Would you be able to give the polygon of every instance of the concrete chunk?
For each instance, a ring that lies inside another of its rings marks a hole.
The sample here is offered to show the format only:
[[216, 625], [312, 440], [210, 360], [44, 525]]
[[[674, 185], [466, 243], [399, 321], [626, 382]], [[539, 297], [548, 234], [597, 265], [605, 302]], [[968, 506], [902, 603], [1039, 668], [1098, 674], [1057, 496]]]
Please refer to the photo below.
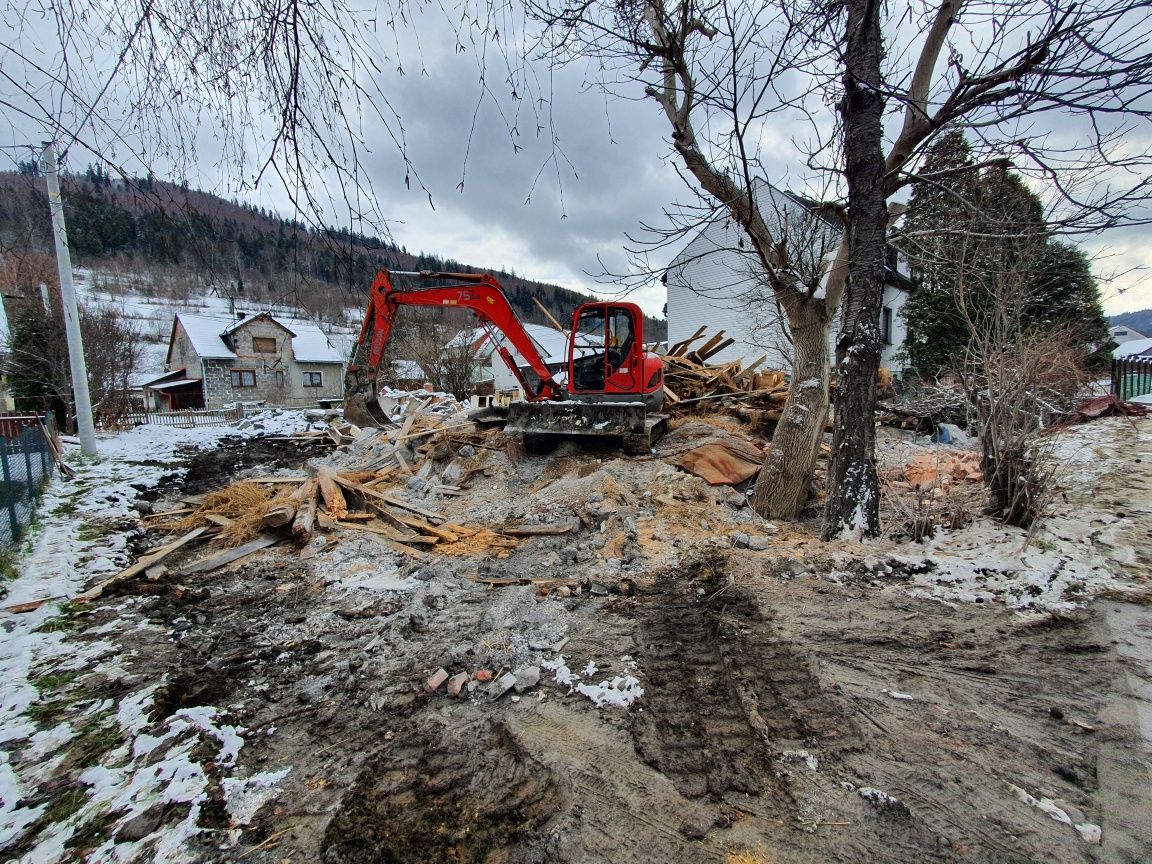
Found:
[[522, 693], [538, 684], [541, 675], [539, 666], [531, 666], [522, 668], [517, 670], [514, 676], [514, 685], [517, 693]]
[[496, 700], [512, 689], [516, 685], [517, 681], [516, 675], [510, 672], [503, 675], [494, 681], [488, 686], [487, 691], [491, 699]]

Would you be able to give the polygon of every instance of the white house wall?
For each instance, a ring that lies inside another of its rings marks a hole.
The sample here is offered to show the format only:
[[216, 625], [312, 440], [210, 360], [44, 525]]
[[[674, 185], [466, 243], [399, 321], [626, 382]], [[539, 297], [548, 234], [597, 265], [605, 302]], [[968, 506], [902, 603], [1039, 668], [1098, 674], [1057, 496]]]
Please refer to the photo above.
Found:
[[[720, 218], [705, 226], [669, 266], [666, 276], [668, 341], [670, 345], [691, 337], [702, 324], [711, 336], [722, 330], [735, 343], [712, 357], [710, 362], [743, 361], [748, 364], [763, 354], [769, 355], [764, 367], [790, 369], [792, 355], [791, 344], [781, 320], [782, 316], [766, 288], [758, 287], [753, 275], [760, 266], [743, 231], [730, 219]], [[903, 367], [897, 357], [906, 337], [906, 327], [901, 311], [907, 298], [906, 292], [890, 284], [884, 289], [884, 305], [892, 310], [892, 344], [882, 346], [881, 365], [893, 371]], [[829, 337], [829, 357], [833, 358], [840, 317], [837, 311]], [[787, 200], [773, 190], [775, 202]], [[776, 212], [781, 212], [786, 205], [777, 203]], [[793, 202], [789, 206], [799, 210], [799, 205]]]

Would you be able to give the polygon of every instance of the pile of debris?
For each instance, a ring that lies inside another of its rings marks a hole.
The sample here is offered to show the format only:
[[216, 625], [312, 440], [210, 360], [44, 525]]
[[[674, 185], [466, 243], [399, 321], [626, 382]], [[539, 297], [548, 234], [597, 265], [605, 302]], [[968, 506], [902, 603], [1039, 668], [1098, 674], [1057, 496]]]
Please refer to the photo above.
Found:
[[702, 407], [713, 411], [720, 406], [702, 403], [721, 400], [776, 412], [776, 420], [787, 397], [786, 373], [778, 370], [757, 371], [768, 358], [765, 354], [745, 366], [741, 360], [711, 365], [708, 360], [732, 344], [734, 340], [725, 336], [725, 331], [721, 330], [696, 349], [689, 350], [693, 344], [705, 336], [706, 328], [702, 327], [692, 336], [674, 345], [662, 356], [665, 378], [664, 394], [666, 408], [673, 413], [687, 413]]

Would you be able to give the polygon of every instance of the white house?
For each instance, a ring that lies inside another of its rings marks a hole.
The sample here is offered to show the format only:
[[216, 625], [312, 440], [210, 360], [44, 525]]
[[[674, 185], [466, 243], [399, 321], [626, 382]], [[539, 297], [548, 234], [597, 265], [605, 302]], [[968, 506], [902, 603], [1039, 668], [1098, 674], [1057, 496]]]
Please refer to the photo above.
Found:
[[[518, 381], [496, 350], [497, 344], [492, 341], [488, 328], [479, 327], [458, 333], [445, 347], [455, 349], [467, 344], [481, 365], [480, 380], [492, 380], [495, 392], [519, 390]], [[551, 372], [557, 373], [563, 370], [567, 361], [567, 335], [551, 327], [534, 324], [523, 324], [524, 329], [536, 348], [541, 358]], [[508, 345], [519, 368], [524, 370], [531, 380], [532, 374], [528, 363], [512, 346]], [[497, 328], [491, 328], [498, 341], [504, 340]]]
[[1118, 345], [1122, 345], [1127, 342], [1149, 338], [1133, 328], [1123, 325], [1118, 325], [1110, 328], [1109, 332], [1111, 337]]
[[1140, 338], [1129, 340], [1112, 350], [1114, 359], [1152, 358], [1152, 338]]
[[[690, 338], [703, 324], [712, 335], [722, 330], [735, 342], [711, 358], [710, 363], [742, 359], [748, 363], [766, 353], [767, 365], [785, 369], [790, 368], [792, 352], [782, 313], [763, 280], [761, 267], [742, 228], [723, 215], [706, 224], [668, 266], [664, 276], [667, 293], [668, 344]], [[774, 220], [780, 235], [787, 238], [789, 250], [801, 274], [819, 284], [818, 293], [826, 282], [825, 262], [834, 252], [840, 237], [839, 228], [815, 213], [809, 202], [761, 182], [757, 187], [757, 195], [765, 220]], [[881, 366], [899, 372], [900, 364], [896, 357], [906, 338], [906, 327], [901, 313], [911, 285], [907, 264], [890, 249], [887, 283], [883, 294]], [[829, 336], [829, 355], [833, 358], [839, 313]]]

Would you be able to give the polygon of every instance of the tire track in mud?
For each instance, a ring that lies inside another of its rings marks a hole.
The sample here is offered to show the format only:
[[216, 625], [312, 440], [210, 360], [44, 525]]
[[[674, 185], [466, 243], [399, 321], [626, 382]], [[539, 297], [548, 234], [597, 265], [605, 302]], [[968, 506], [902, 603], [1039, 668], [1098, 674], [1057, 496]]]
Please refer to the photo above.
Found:
[[548, 838], [536, 831], [558, 811], [561, 801], [550, 770], [523, 749], [502, 723], [485, 720], [470, 730], [429, 728], [427, 722], [410, 724], [397, 732], [391, 744], [367, 759], [364, 767], [325, 831], [321, 860], [328, 864], [468, 864], [491, 861], [537, 864], [548, 859]]
[[688, 578], [664, 577], [639, 611], [641, 664], [647, 676], [646, 710], [633, 726], [635, 745], [642, 759], [672, 779], [680, 793], [691, 798], [708, 794], [720, 799], [730, 792], [758, 795], [784, 791], [773, 775], [771, 763], [783, 750], [804, 748], [806, 742], [835, 750], [856, 745], [859, 732], [835, 699], [823, 692], [813, 663], [787, 640], [779, 637], [750, 594], [726, 580], [726, 562], [721, 555], [689, 564]]

